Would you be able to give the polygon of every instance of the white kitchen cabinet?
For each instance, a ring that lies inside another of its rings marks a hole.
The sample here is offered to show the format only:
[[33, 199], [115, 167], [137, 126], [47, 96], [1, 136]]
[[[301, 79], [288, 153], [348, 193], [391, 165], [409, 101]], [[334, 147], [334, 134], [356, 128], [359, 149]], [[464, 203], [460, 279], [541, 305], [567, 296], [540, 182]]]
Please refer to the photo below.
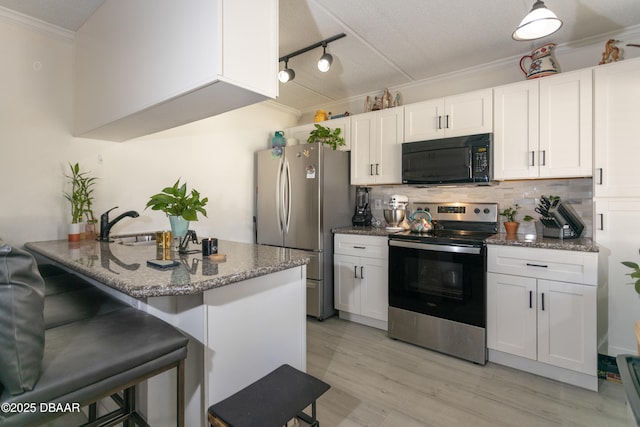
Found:
[[498, 87], [494, 88], [494, 176], [496, 180], [514, 179], [579, 177], [592, 175], [593, 144], [592, 129], [592, 69], [586, 69]]
[[403, 107], [395, 107], [351, 116], [351, 185], [387, 184], [402, 184], [402, 175], [401, 171], [402, 163], [403, 113]]
[[166, 0], [106, 0], [75, 34], [75, 55], [76, 111], [75, 136], [121, 141], [177, 126], [277, 96], [278, 26], [278, 0], [188, 0], [177, 2]]
[[387, 330], [388, 304], [388, 241], [387, 237], [343, 234], [335, 234], [334, 239], [334, 288], [335, 307], [338, 311], [341, 318]]
[[405, 106], [404, 141], [409, 142], [492, 132], [493, 128], [492, 115], [492, 89], [487, 89], [468, 93], [411, 104]]
[[640, 317], [640, 300], [633, 287], [634, 280], [627, 275], [632, 270], [621, 264], [624, 260], [640, 263], [639, 249], [640, 245], [640, 228], [637, 223], [640, 218], [640, 198], [597, 198], [594, 203], [595, 207], [594, 230], [595, 238], [601, 253], [606, 255], [599, 258], [599, 282], [604, 291], [599, 300], [599, 308], [602, 307], [599, 316], [599, 326], [604, 332], [608, 330], [607, 341], [608, 348], [603, 348], [600, 352], [613, 356], [620, 354], [635, 354], [637, 350], [636, 338], [634, 332], [634, 324]]
[[591, 389], [597, 391], [597, 253], [489, 245], [487, 283], [487, 345], [489, 349], [489, 360]]
[[594, 197], [640, 197], [640, 174], [638, 168], [638, 159], [640, 159], [640, 146], [639, 142], [640, 130], [640, 58], [595, 67], [594, 75], [594, 133], [595, 145]]
[[[327, 127], [332, 130], [339, 128], [341, 129], [341, 135], [345, 141], [345, 145], [338, 149], [342, 151], [350, 151], [350, 143], [351, 133], [350, 135], [351, 122], [350, 117], [341, 117], [341, 118], [320, 122], [318, 124]], [[291, 138], [295, 140], [299, 144], [303, 144], [307, 143], [307, 140], [311, 131], [315, 129], [315, 123], [311, 123], [285, 129], [284, 133], [288, 143]]]

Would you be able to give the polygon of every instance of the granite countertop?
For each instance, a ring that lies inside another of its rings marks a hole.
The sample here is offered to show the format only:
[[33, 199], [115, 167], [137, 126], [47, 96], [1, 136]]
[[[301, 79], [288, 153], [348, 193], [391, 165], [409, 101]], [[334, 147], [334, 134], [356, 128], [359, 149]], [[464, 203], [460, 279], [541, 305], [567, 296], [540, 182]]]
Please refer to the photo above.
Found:
[[526, 247], [564, 250], [588, 252], [599, 252], [598, 247], [592, 239], [584, 237], [573, 239], [558, 239], [543, 237], [538, 235], [527, 239], [524, 235], [508, 236], [502, 233], [491, 236], [485, 240], [486, 244]]
[[30, 242], [24, 245], [30, 251], [50, 259], [61, 265], [133, 297], [147, 297], [197, 294], [215, 288], [307, 264], [310, 258], [302, 251], [259, 245], [218, 240], [218, 254], [226, 254], [226, 262], [215, 262], [201, 254], [201, 247], [195, 244], [190, 247], [195, 253], [183, 255], [173, 252], [169, 252], [172, 258], [180, 262], [179, 266], [170, 269], [162, 270], [147, 266], [146, 261], [158, 258], [155, 244], [134, 246], [94, 241], [69, 242], [65, 240]]
[[398, 231], [391, 231], [384, 228], [380, 228], [369, 226], [348, 226], [332, 229], [333, 234], [353, 234], [373, 236], [382, 236], [384, 237], [397, 232]]

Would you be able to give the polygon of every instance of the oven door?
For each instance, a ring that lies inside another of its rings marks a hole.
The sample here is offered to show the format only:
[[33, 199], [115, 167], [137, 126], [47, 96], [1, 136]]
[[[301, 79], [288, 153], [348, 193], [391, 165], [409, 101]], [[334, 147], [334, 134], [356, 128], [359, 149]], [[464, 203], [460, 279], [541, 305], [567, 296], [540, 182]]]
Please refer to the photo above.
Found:
[[486, 261], [486, 248], [473, 246], [428, 244], [392, 239], [389, 243], [389, 306], [484, 328], [486, 319], [485, 313], [486, 287], [485, 269]]

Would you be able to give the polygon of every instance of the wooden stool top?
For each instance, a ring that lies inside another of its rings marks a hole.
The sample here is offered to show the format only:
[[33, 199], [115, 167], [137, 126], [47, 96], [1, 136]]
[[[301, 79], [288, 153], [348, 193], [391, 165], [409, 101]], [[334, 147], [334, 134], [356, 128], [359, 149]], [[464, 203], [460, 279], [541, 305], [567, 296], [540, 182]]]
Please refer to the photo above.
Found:
[[224, 400], [213, 405], [208, 408], [209, 422], [215, 427], [231, 426], [236, 427], [281, 427], [312, 403], [331, 387], [330, 385], [310, 375], [300, 371], [287, 364], [284, 364], [270, 373]]

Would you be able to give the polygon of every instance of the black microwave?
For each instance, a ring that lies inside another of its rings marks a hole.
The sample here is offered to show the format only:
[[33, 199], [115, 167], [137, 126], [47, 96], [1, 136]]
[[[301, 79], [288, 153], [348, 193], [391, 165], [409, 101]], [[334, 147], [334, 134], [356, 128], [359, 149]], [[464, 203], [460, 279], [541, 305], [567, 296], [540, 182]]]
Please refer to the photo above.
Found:
[[407, 143], [402, 143], [402, 182], [406, 184], [426, 185], [431, 184], [454, 184], [473, 183], [486, 185], [491, 184], [493, 178], [492, 157], [492, 147], [493, 133], [473, 135]]

